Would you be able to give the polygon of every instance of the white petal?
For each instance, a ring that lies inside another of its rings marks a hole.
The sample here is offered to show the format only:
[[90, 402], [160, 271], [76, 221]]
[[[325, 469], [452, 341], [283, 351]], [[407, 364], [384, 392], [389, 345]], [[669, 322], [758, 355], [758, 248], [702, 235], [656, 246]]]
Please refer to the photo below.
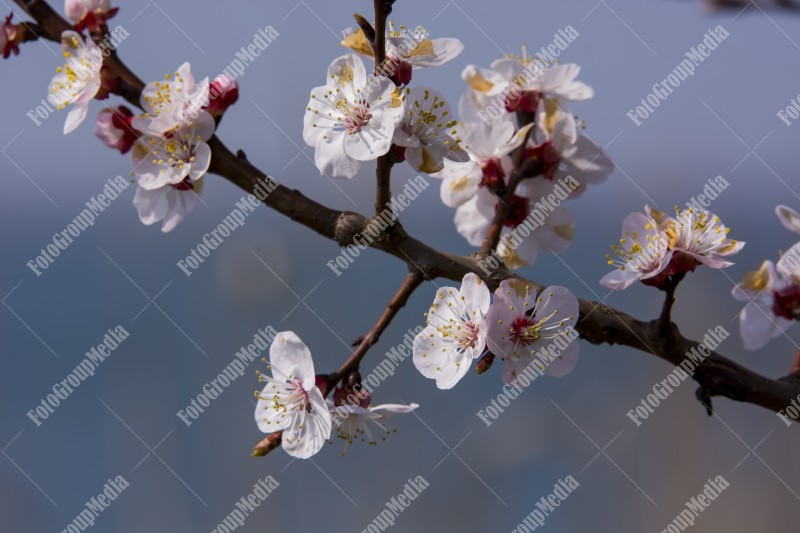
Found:
[[66, 118], [63, 131], [64, 135], [68, 134], [75, 130], [84, 120], [88, 114], [89, 106], [88, 101], [83, 103], [79, 103], [73, 104]]
[[462, 235], [472, 246], [480, 246], [482, 243], [488, 228], [491, 224], [493, 217], [493, 211], [496, 204], [493, 194], [479, 187], [474, 197], [470, 200], [457, 208], [454, 219], [458, 233]]
[[468, 65], [462, 72], [461, 77], [471, 89], [476, 91], [481, 94], [488, 96], [495, 96], [501, 94], [508, 85], [508, 81], [503, 78], [500, 74], [490, 69], [486, 69], [473, 65]]
[[202, 178], [208, 170], [211, 160], [211, 148], [204, 142], [199, 142], [194, 149], [194, 153], [195, 161], [191, 162], [189, 176], [192, 180], [196, 181]]
[[444, 160], [444, 168], [439, 174], [444, 178], [440, 188], [440, 196], [443, 203], [449, 207], [457, 207], [465, 203], [475, 196], [482, 179], [482, 171], [479, 165], [474, 162], [461, 163]]
[[762, 305], [760, 301], [756, 300], [747, 304], [740, 316], [739, 324], [740, 326], [740, 333], [745, 349], [750, 350], [756, 350], [762, 348], [775, 334], [778, 328], [776, 321], [778, 317], [772, 315], [771, 310]]
[[309, 349], [293, 331], [282, 331], [276, 336], [270, 347], [270, 365], [273, 370], [273, 375], [278, 379], [299, 379], [304, 389], [308, 391], [315, 387], [315, 374], [313, 360]]
[[796, 233], [800, 233], [800, 215], [794, 210], [784, 205], [779, 205], [775, 207], [775, 212], [780, 222], [789, 230]]
[[319, 389], [314, 388], [308, 392], [312, 407], [310, 414], [304, 409], [297, 411], [292, 423], [284, 432], [282, 440], [282, 447], [291, 456], [303, 459], [309, 458], [318, 452], [330, 437], [332, 426], [331, 414]]
[[625, 289], [634, 283], [639, 279], [636, 273], [627, 270], [623, 271], [618, 269], [609, 273], [600, 280], [600, 284], [608, 289], [617, 290], [623, 290]]
[[579, 353], [579, 345], [577, 339], [570, 341], [570, 337], [564, 337], [563, 342], [569, 341], [565, 348], [558, 353], [558, 355], [552, 359], [548, 357], [542, 361], [546, 361], [545, 373], [555, 377], [562, 377], [570, 373], [576, 365]]
[[490, 292], [487, 284], [474, 273], [468, 273], [463, 278], [460, 290], [460, 296], [467, 307], [468, 311], [476, 310], [480, 310], [481, 314], [481, 319], [485, 315], [489, 308], [490, 304]]
[[165, 187], [167, 196], [170, 200], [170, 207], [163, 221], [163, 225], [161, 231], [165, 233], [169, 232], [177, 226], [185, 217], [190, 212], [200, 203], [199, 192], [196, 182], [196, 190], [177, 190], [172, 187]]
[[374, 413], [387, 417], [391, 414], [396, 413], [408, 413], [419, 407], [418, 403], [412, 403], [407, 405], [401, 404], [382, 404], [375, 406], [370, 406], [369, 410]]
[[545, 324], [549, 326], [556, 325], [561, 329], [574, 325], [577, 321], [579, 313], [579, 303], [576, 297], [567, 288], [560, 286], [550, 286], [543, 290], [539, 296], [541, 301], [537, 306], [534, 316], [536, 322], [543, 321], [546, 317], [550, 317]]
[[271, 383], [267, 383], [259, 396], [254, 415], [259, 430], [265, 433], [269, 433], [284, 429], [291, 423], [292, 417], [284, 408], [276, 408], [276, 404], [285, 405], [285, 401], [276, 400], [276, 394], [278, 398], [285, 398], [291, 393], [291, 389]]
[[327, 138], [320, 141], [315, 148], [315, 164], [322, 174], [332, 178], [344, 178], [349, 179], [353, 177], [358, 173], [361, 163], [348, 156], [344, 148], [344, 138], [346, 134], [342, 132], [330, 132]]
[[207, 141], [214, 134], [216, 125], [213, 116], [206, 111], [202, 111], [198, 115], [196, 119], [192, 124], [193, 131], [194, 135], [191, 137], [192, 142], [197, 142], [195, 138], [200, 137], [203, 141]]
[[150, 225], [155, 223], [164, 219], [169, 208], [169, 201], [165, 189], [148, 190], [138, 187], [133, 202], [133, 204], [137, 210], [141, 222], [146, 225]]

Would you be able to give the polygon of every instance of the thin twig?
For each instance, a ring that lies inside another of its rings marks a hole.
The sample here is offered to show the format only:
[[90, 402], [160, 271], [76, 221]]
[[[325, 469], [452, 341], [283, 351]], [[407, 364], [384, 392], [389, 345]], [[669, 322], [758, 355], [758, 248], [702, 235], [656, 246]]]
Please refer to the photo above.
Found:
[[349, 372], [357, 368], [371, 346], [377, 343], [382, 333], [389, 325], [400, 309], [404, 306], [415, 289], [423, 282], [424, 278], [419, 270], [408, 273], [400, 287], [393, 296], [378, 321], [361, 339], [357, 348], [335, 373], [331, 374], [328, 378], [329, 383], [333, 384], [337, 383]]

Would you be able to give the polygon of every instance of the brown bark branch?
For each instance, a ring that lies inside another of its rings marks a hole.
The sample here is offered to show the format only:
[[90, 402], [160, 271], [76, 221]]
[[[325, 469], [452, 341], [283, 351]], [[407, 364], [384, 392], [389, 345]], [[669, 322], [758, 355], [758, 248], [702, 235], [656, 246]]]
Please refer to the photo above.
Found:
[[358, 347], [336, 372], [329, 376], [329, 384], [336, 384], [351, 371], [357, 369], [361, 361], [371, 346], [378, 342], [382, 334], [402, 307], [404, 307], [412, 293], [420, 286], [424, 279], [421, 271], [415, 270], [408, 274], [399, 288], [391, 299], [378, 321], [360, 340]]
[[[674, 365], [680, 364], [686, 353], [700, 344], [683, 336], [671, 321], [665, 333], [660, 320], [641, 321], [601, 303], [580, 299], [580, 318], [576, 328], [583, 339], [594, 344], [619, 344], [650, 353]], [[695, 371], [693, 377], [710, 396], [726, 396], [734, 400], [752, 403], [773, 411], [782, 410], [800, 395], [800, 376], [795, 373], [777, 380], [764, 377], [715, 352], [711, 352]], [[398, 223], [391, 235], [376, 239], [371, 246], [399, 258], [408, 265], [416, 287], [421, 280], [442, 277], [457, 281], [470, 271], [482, 277], [493, 290], [505, 279], [517, 276], [501, 266], [488, 276], [480, 269], [478, 256], [459, 256], [439, 251], [408, 235]], [[296, 190], [278, 184], [274, 191], [264, 199], [265, 204], [293, 220], [342, 245], [351, 244], [353, 235], [365, 229], [368, 219], [360, 214], [331, 209], [316, 202]], [[249, 193], [262, 181], [269, 178], [244, 158], [237, 157], [215, 136], [208, 141], [213, 153], [210, 171], [221, 176]], [[14, 0], [36, 20], [47, 38], [60, 41], [60, 31], [71, 27], [42, 0]], [[136, 106], [141, 83], [133, 74], [126, 82], [132, 89], [125, 99]], [[376, 327], [385, 319], [394, 317], [400, 306], [390, 304]], [[397, 303], [404, 303], [410, 293], [401, 289]], [[370, 345], [368, 334], [361, 341], [359, 348]], [[543, 285], [526, 280], [541, 290]], [[404, 286], [412, 283], [408, 277]]]
[[[493, 220], [487, 231], [479, 252], [480, 257], [486, 257], [494, 251], [499, 243], [504, 225], [510, 211], [510, 203], [518, 186], [526, 176], [523, 170], [525, 148], [533, 128], [532, 126], [526, 133], [522, 143], [512, 154], [512, 172], [509, 178], [509, 182], [498, 196], [498, 202]], [[519, 111], [517, 115], [520, 128], [535, 121], [535, 115]]]
[[[375, 58], [375, 66], [383, 65], [386, 59], [386, 23], [391, 10], [392, 2], [385, 0], [374, 0], [375, 23], [374, 27], [373, 38], [371, 42]], [[386, 204], [391, 201], [391, 170], [393, 165], [391, 151], [377, 158], [376, 175], [376, 192], [375, 217], [386, 209]]]

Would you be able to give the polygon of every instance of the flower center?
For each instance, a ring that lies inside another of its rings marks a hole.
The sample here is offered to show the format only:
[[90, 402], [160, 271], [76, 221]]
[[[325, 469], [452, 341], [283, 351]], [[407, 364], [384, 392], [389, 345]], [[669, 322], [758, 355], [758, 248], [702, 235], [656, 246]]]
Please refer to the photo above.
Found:
[[184, 191], [193, 190], [195, 186], [194, 182], [191, 178], [187, 177], [182, 181], [176, 184], [170, 184], [170, 186], [180, 191]]
[[291, 379], [290, 384], [292, 391], [290, 398], [290, 403], [298, 405], [300, 409], [305, 409], [309, 414], [312, 410], [312, 405], [309, 399], [308, 392], [303, 387], [299, 379]]
[[542, 174], [546, 179], [553, 180], [561, 162], [561, 157], [551, 140], [546, 142], [541, 145], [533, 148], [527, 148], [525, 152], [526, 157], [535, 160], [535, 167], [534, 172], [538, 174]]
[[498, 158], [492, 157], [482, 162], [481, 167], [483, 172], [483, 176], [481, 184], [492, 190], [496, 190], [496, 189], [502, 181], [505, 176], [505, 172], [502, 166], [501, 162]]
[[536, 341], [541, 337], [541, 325], [533, 322], [530, 316], [517, 316], [509, 328], [512, 339], [518, 344], [527, 345], [531, 344]]
[[477, 347], [476, 346], [478, 341], [480, 329], [478, 325], [471, 321], [467, 321], [464, 325], [462, 333], [459, 340], [459, 346], [465, 350]]
[[797, 320], [800, 316], [800, 287], [794, 284], [774, 293], [774, 298], [772, 312], [777, 316], [792, 320]]
[[513, 195], [510, 201], [508, 214], [504, 222], [504, 226], [515, 228], [521, 224], [529, 214], [529, 202], [528, 198], [517, 195]]
[[358, 104], [350, 110], [348, 103], [344, 100], [342, 100], [336, 105], [341, 108], [340, 104], [344, 103], [346, 110], [347, 115], [344, 120], [344, 125], [349, 135], [350, 134], [361, 132], [362, 127], [366, 125], [372, 117], [370, 113], [370, 108], [369, 103], [366, 102]]

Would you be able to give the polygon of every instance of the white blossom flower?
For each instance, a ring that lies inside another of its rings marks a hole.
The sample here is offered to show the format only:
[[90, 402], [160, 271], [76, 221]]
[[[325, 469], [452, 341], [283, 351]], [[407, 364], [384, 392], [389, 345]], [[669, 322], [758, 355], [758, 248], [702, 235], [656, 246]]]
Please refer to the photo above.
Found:
[[571, 246], [575, 231], [574, 219], [571, 213], [561, 205], [548, 212], [536, 205], [554, 190], [553, 183], [543, 178], [539, 177], [525, 180], [523, 187], [525, 194], [513, 196], [510, 212], [506, 219], [504, 229], [497, 247], [497, 255], [502, 258], [507, 268], [516, 269], [535, 264], [540, 252], [559, 254], [563, 253]]
[[622, 226], [622, 236], [618, 245], [612, 245], [612, 250], [617, 257], [613, 258], [610, 254], [606, 256], [610, 265], [616, 265], [617, 269], [603, 277], [600, 282], [604, 287], [615, 290], [623, 290], [637, 281], [650, 279], [660, 274], [670, 262], [673, 252], [670, 248], [668, 235], [654, 219], [644, 213], [631, 213], [624, 220]]
[[573, 369], [577, 361], [579, 349], [578, 343], [572, 342], [575, 338], [573, 328], [578, 319], [579, 305], [577, 299], [568, 289], [558, 286], [552, 286], [545, 289], [537, 296], [537, 289], [518, 279], [509, 279], [502, 282], [495, 292], [495, 297], [486, 318], [488, 348], [493, 354], [504, 361], [503, 381], [508, 384], [513, 383], [517, 376], [534, 363], [547, 374], [559, 377], [566, 375]]
[[334, 60], [329, 67], [327, 84], [313, 89], [305, 114], [303, 135], [306, 143], [315, 148], [315, 163], [322, 174], [338, 178], [352, 178], [358, 171], [362, 162], [373, 160], [388, 152], [391, 146], [394, 132], [403, 115], [403, 103], [397, 94], [395, 85], [387, 77], [377, 76], [367, 79], [363, 63], [355, 54], [348, 54]]
[[[399, 26], [397, 32], [390, 20], [386, 35], [386, 64], [376, 66], [376, 73], [391, 78], [399, 86], [406, 85], [410, 82], [413, 70], [441, 65], [458, 56], [464, 48], [460, 40], [453, 38], [444, 38], [430, 39], [426, 30], [418, 25], [411, 33], [406, 26]], [[341, 44], [359, 54], [374, 59], [374, 50], [361, 29], [350, 29], [345, 31], [345, 37]]]
[[457, 121], [453, 119], [450, 107], [441, 94], [434, 90], [422, 87], [404, 89], [404, 101], [405, 111], [401, 122], [395, 130], [393, 143], [405, 148], [405, 159], [415, 170], [429, 174], [442, 171], [445, 159], [460, 161], [466, 159], [466, 154], [459, 144], [460, 140], [456, 128]]
[[215, 124], [213, 118], [205, 111], [200, 111], [196, 121], [179, 127], [171, 132], [169, 136], [163, 137], [151, 135], [144, 135], [135, 143], [131, 155], [133, 170], [141, 187], [150, 190], [181, 183], [187, 177], [195, 181], [199, 180], [208, 170], [211, 158], [211, 151], [206, 141], [214, 134]]
[[797, 275], [785, 276], [781, 275], [772, 262], [767, 259], [757, 271], [746, 273], [741, 281], [732, 289], [733, 298], [747, 303], [739, 318], [740, 335], [746, 350], [757, 350], [766, 345], [769, 341], [785, 332], [793, 323], [800, 309], [800, 279]]
[[407, 405], [399, 404], [393, 404], [369, 405], [365, 407], [346, 403], [335, 407], [333, 400], [327, 400], [327, 404], [330, 410], [333, 421], [336, 425], [335, 429], [339, 438], [345, 441], [345, 447], [342, 453], [344, 455], [349, 445], [357, 439], [367, 442], [371, 445], [377, 444], [377, 440], [370, 427], [371, 423], [378, 427], [379, 433], [384, 433], [381, 440], [385, 440], [385, 436], [392, 432], [386, 421], [391, 415], [399, 413], [408, 413], [419, 407], [415, 402]]
[[541, 175], [556, 182], [571, 175], [579, 185], [570, 195], [570, 198], [577, 198], [589, 184], [598, 184], [606, 180], [614, 170], [614, 164], [604, 151], [589, 138], [579, 133], [575, 120], [568, 108], [555, 99], [548, 98], [541, 101], [537, 115], [537, 123], [526, 152], [526, 158], [536, 158]]
[[723, 258], [734, 254], [741, 250], [746, 243], [726, 238], [729, 230], [720, 220], [718, 216], [706, 210], [699, 211], [692, 208], [681, 210], [676, 207], [676, 216], [667, 218], [661, 222], [669, 240], [669, 246], [673, 251], [680, 252], [698, 262], [715, 269], [724, 268], [734, 264]]
[[239, 90], [237, 81], [224, 74], [220, 74], [209, 84], [209, 102], [206, 109], [210, 114], [216, 118], [222, 116], [230, 106], [237, 102], [239, 97]]
[[87, 26], [91, 26], [98, 22], [102, 22], [116, 14], [119, 8], [111, 8], [109, 0], [65, 0], [65, 11], [68, 19], [74, 24], [79, 25], [79, 30]]
[[535, 59], [523, 52], [523, 56], [509, 57], [497, 60], [491, 64], [491, 68], [510, 84], [516, 84], [521, 91], [531, 91], [541, 93], [548, 97], [553, 97], [573, 101], [587, 100], [593, 97], [594, 93], [592, 88], [583, 82], [576, 80], [582, 68], [576, 64], [554, 64], [535, 66]]
[[140, 99], [141, 105], [145, 112], [134, 119], [133, 127], [142, 132], [154, 135], [163, 135], [176, 128], [195, 122], [209, 103], [209, 83], [207, 77], [197, 83], [191, 71], [191, 65], [187, 62], [180, 66], [174, 74], [165, 76], [165, 80], [148, 83], [143, 90]]
[[105, 108], [98, 113], [96, 120], [95, 135], [107, 146], [119, 150], [121, 154], [125, 154], [131, 149], [138, 137], [138, 133], [132, 127], [131, 123], [134, 115], [126, 106], [121, 105], [116, 108]]
[[489, 69], [469, 64], [462, 72], [462, 78], [468, 86], [459, 103], [459, 112], [464, 120], [476, 120], [482, 117], [481, 113], [490, 105], [502, 104], [507, 112], [521, 110], [532, 113], [536, 111], [542, 97], [548, 97], [577, 101], [584, 100], [594, 97], [592, 88], [576, 79], [581, 69], [577, 64], [551, 64], [543, 62], [540, 58], [527, 55], [524, 47], [522, 56], [509, 55], [492, 63]]
[[49, 86], [50, 95], [48, 99], [55, 104], [58, 110], [72, 104], [72, 110], [68, 113], [64, 127], [64, 134], [71, 133], [82, 123], [88, 113], [89, 103], [99, 92], [102, 84], [101, 77], [101, 69], [103, 65], [103, 56], [101, 50], [91, 39], [84, 41], [80, 34], [71, 30], [63, 31], [61, 42], [61, 49], [66, 60], [63, 67], [59, 67]]
[[142, 223], [149, 225], [163, 220], [162, 231], [168, 232], [175, 228], [200, 201], [199, 195], [202, 185], [202, 178], [210, 167], [211, 151], [206, 142], [214, 133], [215, 124], [213, 118], [205, 111], [200, 111], [196, 122], [181, 126], [171, 131], [164, 137], [152, 135], [144, 135], [135, 142], [131, 153], [132, 171], [136, 176], [139, 188], [133, 201]]
[[267, 383], [263, 390], [257, 394], [258, 400], [255, 412], [255, 419], [259, 429], [265, 433], [283, 430], [282, 446], [288, 454], [298, 458], [309, 458], [319, 451], [330, 436], [332, 428], [331, 414], [320, 389], [316, 386], [314, 366], [309, 349], [294, 332], [286, 331], [277, 334], [271, 345], [269, 358], [272, 377], [260, 374], [260, 380]]
[[[510, 200], [509, 209], [497, 248], [497, 256], [503, 260], [507, 268], [516, 269], [534, 264], [540, 252], [560, 254], [568, 249], [574, 236], [574, 220], [571, 213], [562, 206], [544, 212], [535, 205], [555, 189], [553, 183], [542, 178], [532, 178], [524, 181]], [[485, 187], [481, 187], [471, 199], [457, 208], [454, 219], [457, 231], [473, 246], [480, 246], [492, 222], [499, 203], [497, 196]], [[534, 213], [534, 209], [539, 209], [539, 213]]]
[[449, 207], [458, 207], [473, 198], [482, 184], [491, 189], [505, 179], [511, 168], [506, 156], [523, 143], [531, 124], [518, 130], [511, 120], [502, 120], [491, 123], [476, 123], [465, 127], [460, 146], [465, 150], [469, 157], [467, 162], [444, 161], [444, 169], [433, 176], [443, 178], [440, 191], [442, 201]]
[[154, 189], [146, 189], [140, 186], [137, 189], [133, 202], [142, 223], [148, 225], [163, 221], [161, 232], [166, 233], [172, 231], [200, 202], [200, 195], [203, 181], [199, 179], [195, 181], [188, 177], [177, 184], [170, 184]]
[[481, 356], [486, 344], [486, 328], [485, 317], [490, 305], [490, 293], [486, 284], [472, 272], [464, 276], [460, 290], [453, 287], [443, 287], [439, 289], [427, 315], [427, 326], [415, 337], [413, 345], [413, 362], [422, 375], [436, 380], [437, 387], [441, 389], [450, 389], [467, 373], [473, 360]]

